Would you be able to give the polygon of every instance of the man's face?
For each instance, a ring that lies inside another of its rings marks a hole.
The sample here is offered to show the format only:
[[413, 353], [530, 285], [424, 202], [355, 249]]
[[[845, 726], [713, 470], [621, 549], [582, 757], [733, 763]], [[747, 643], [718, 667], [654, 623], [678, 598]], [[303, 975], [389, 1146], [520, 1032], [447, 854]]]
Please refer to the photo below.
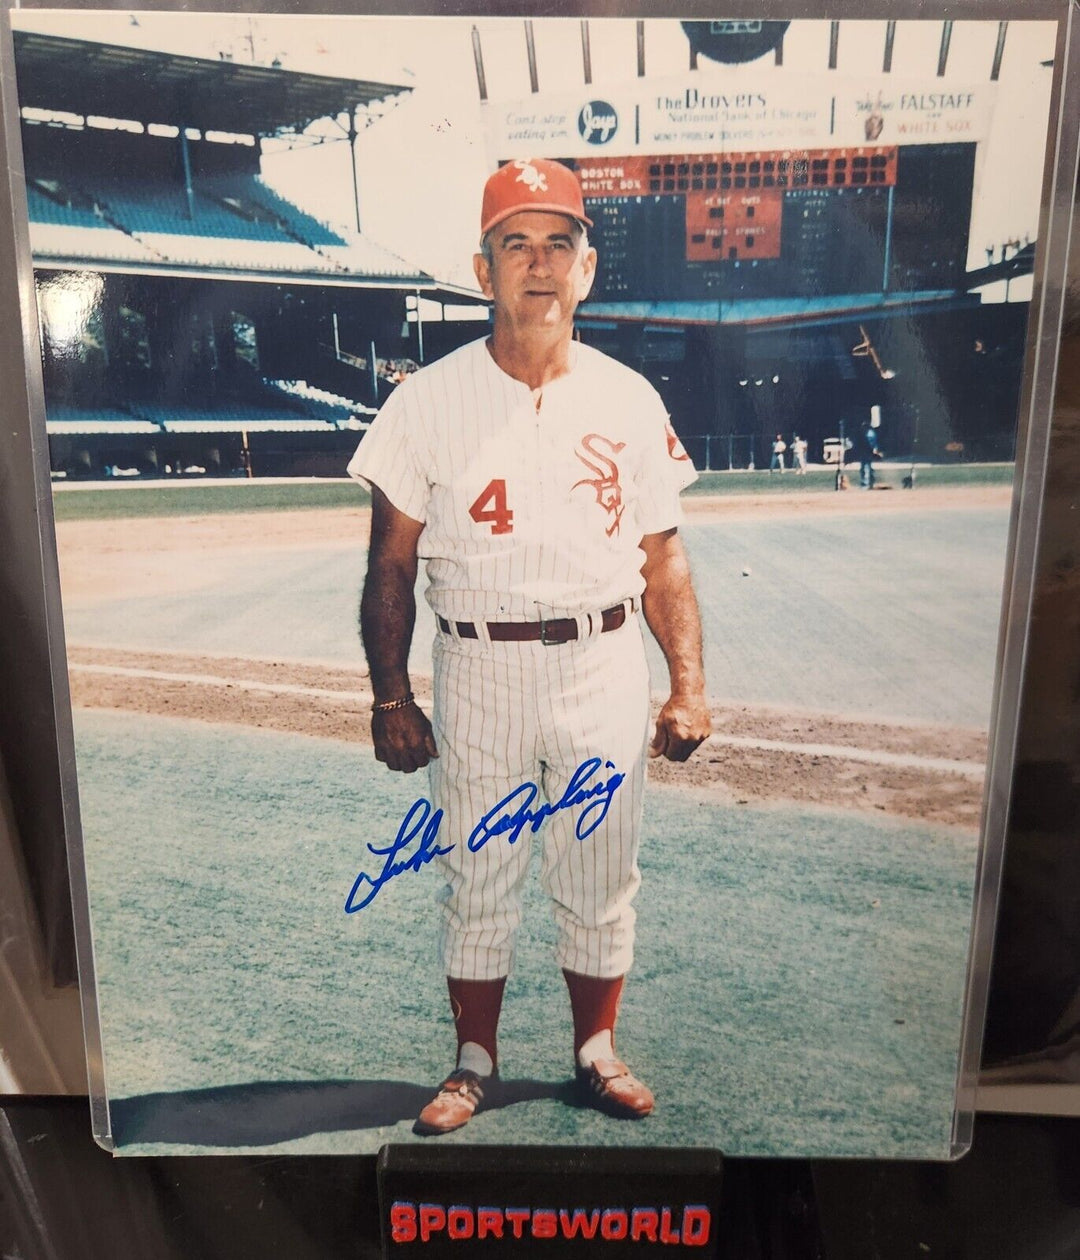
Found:
[[521, 331], [570, 325], [577, 305], [587, 296], [595, 274], [596, 252], [592, 247], [581, 249], [582, 228], [573, 220], [557, 213], [524, 211], [510, 217], [489, 232], [490, 262], [482, 253], [474, 256], [474, 269], [483, 294], [494, 302], [496, 320]]

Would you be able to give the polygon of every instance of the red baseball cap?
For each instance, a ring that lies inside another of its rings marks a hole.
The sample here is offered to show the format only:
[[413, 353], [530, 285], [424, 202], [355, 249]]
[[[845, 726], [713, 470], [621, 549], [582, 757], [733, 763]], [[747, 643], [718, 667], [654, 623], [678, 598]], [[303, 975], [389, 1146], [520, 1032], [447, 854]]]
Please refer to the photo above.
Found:
[[505, 164], [487, 180], [484, 191], [481, 216], [481, 238], [494, 227], [516, 213], [530, 211], [564, 214], [591, 228], [593, 222], [585, 215], [581, 185], [573, 172], [560, 162], [540, 158], [518, 160]]

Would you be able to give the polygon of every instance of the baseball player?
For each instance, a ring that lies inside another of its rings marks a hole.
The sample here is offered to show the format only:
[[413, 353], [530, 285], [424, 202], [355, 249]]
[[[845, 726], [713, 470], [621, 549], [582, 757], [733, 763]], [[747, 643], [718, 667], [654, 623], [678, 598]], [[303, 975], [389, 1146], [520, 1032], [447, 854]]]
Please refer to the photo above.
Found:
[[[653, 1096], [616, 1055], [613, 1036], [624, 978], [631, 965], [646, 754], [684, 761], [709, 733], [699, 615], [680, 537], [678, 494], [696, 475], [653, 388], [635, 372], [573, 339], [575, 310], [591, 286], [596, 266], [579, 181], [560, 163], [536, 160], [507, 163], [485, 184], [475, 276], [493, 307], [493, 332], [412, 375], [389, 398], [348, 467], [372, 488], [372, 528], [360, 622], [375, 696], [372, 730], [376, 758], [406, 774], [428, 765], [432, 804], [444, 814], [438, 840], [443, 875], [441, 946], [458, 1043], [457, 1066], [415, 1122], [418, 1134], [448, 1133], [469, 1121], [497, 1073], [497, 1024], [521, 914], [521, 890], [533, 841], [542, 845], [542, 885], [551, 898], [573, 1017], [575, 1066], [584, 1099], [615, 1116], [636, 1119], [653, 1110]], [[414, 587], [419, 558], [426, 560], [427, 597], [436, 615], [432, 721], [414, 704], [406, 666], [415, 617]], [[649, 744], [649, 687], [638, 609], [667, 656], [672, 689]]]
[[808, 446], [807, 441], [795, 433], [791, 446], [792, 456], [792, 466], [798, 475], [805, 475], [807, 470], [806, 454]]
[[787, 445], [784, 441], [781, 434], [778, 433], [772, 443], [771, 450], [770, 473], [778, 469], [782, 473], [786, 472], [785, 465], [784, 454], [787, 449]]

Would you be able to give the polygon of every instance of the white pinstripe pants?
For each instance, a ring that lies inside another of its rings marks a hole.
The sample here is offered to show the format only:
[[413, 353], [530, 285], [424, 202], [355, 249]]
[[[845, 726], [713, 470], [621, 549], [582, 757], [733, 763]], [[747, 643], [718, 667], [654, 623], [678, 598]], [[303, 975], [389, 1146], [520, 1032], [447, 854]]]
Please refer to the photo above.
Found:
[[[648, 672], [638, 617], [632, 615], [619, 630], [559, 645], [456, 640], [437, 630], [434, 651], [434, 732], [440, 756], [429, 764], [432, 802], [444, 812], [439, 844], [455, 846], [439, 863], [448, 883], [439, 895], [443, 916], [440, 946], [447, 976], [463, 979], [493, 979], [510, 974], [521, 913], [521, 893], [533, 841], [542, 845], [542, 885], [552, 900], [558, 935], [556, 957], [560, 966], [584, 975], [606, 978], [624, 975], [632, 964], [635, 914], [631, 904], [640, 882], [637, 857], [643, 802], [649, 714]], [[544, 819], [535, 837], [530, 824], [512, 844], [507, 834], [493, 835], [474, 853], [467, 842], [478, 821], [513, 790], [530, 781], [539, 789], [533, 809], [543, 801], [558, 802], [576, 769], [591, 756], [601, 758], [601, 769], [588, 782], [601, 781], [616, 772], [602, 767], [610, 761], [625, 778], [612, 793], [606, 818], [582, 840], [575, 833], [584, 805], [564, 808]]]

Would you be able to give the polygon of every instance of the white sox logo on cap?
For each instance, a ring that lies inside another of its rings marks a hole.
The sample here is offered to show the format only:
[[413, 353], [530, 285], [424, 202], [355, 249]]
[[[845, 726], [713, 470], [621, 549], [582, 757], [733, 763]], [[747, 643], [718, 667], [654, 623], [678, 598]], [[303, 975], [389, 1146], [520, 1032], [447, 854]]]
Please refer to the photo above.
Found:
[[527, 160], [516, 160], [513, 165], [521, 171], [516, 182], [523, 182], [531, 192], [538, 193], [546, 192], [548, 187], [546, 176]]
[[533, 211], [561, 214], [571, 217], [588, 227], [593, 226], [585, 211], [581, 185], [573, 170], [564, 164], [543, 157], [511, 160], [490, 176], [485, 186], [481, 211], [481, 238], [497, 225], [518, 212]]

